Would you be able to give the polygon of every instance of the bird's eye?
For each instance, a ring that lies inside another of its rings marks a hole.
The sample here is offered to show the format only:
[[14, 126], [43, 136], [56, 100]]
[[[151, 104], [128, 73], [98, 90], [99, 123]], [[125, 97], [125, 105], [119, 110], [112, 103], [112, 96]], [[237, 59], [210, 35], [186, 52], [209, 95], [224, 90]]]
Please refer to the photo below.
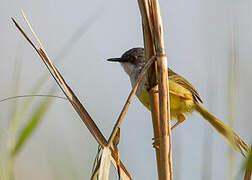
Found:
[[136, 61], [138, 57], [136, 56], [132, 56], [132, 60], [135, 61]]

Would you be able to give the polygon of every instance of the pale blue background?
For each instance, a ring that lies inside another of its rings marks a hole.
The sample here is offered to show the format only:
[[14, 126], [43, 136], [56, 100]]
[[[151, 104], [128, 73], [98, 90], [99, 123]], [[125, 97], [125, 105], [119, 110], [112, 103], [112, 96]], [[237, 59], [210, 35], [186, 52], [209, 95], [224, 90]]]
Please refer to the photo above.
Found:
[[[21, 85], [19, 94], [28, 94], [33, 85], [46, 70], [36, 53], [21, 36], [11, 21], [10, 17], [14, 17], [25, 27], [21, 14], [21, 9], [23, 9], [52, 59], [56, 57], [74, 33], [82, 26], [83, 35], [79, 36], [58, 67], [67, 81], [76, 93], [106, 137], [108, 137], [131, 88], [128, 78], [119, 65], [106, 62], [107, 58], [120, 56], [126, 49], [137, 46], [143, 46], [141, 21], [136, 0], [126, 1], [78, 0], [72, 1], [52, 0], [37, 1], [25, 0], [0, 0], [0, 7], [0, 66], [1, 98], [13, 95], [10, 91], [15, 62], [22, 61]], [[252, 2], [247, 0], [190, 0], [164, 1], [160, 0], [165, 34], [165, 43], [169, 66], [189, 80], [200, 93], [206, 107], [227, 124], [228, 86], [228, 70], [232, 55], [236, 51], [238, 75], [238, 92], [236, 118], [234, 130], [248, 143], [252, 143], [251, 99], [252, 51]], [[92, 163], [96, 153], [97, 144], [68, 102], [61, 100], [55, 100], [53, 106], [31, 139], [22, 151], [17, 161], [16, 176], [18, 180], [34, 179], [38, 180], [67, 179], [89, 179], [91, 171]], [[224, 138], [211, 129], [209, 124], [199, 116], [195, 114], [189, 118], [173, 132], [173, 148], [174, 180], [186, 180], [190, 179], [201, 180], [205, 174], [209, 179], [228, 179], [227, 143]], [[152, 146], [152, 124], [149, 112], [135, 98], [127, 113], [121, 128], [120, 156], [134, 179], [144, 179], [148, 180], [157, 179], [154, 150]], [[0, 103], [0, 130], [6, 134], [9, 120], [8, 113], [9, 103]], [[235, 151], [235, 179], [241, 179], [243, 175], [239, 172], [245, 159]], [[41, 94], [46, 94], [54, 82], [52, 78], [46, 87], [42, 90]], [[110, 179], [117, 179], [114, 169]], [[207, 159], [205, 170], [203, 157]], [[236, 48], [232, 48], [232, 39]]]

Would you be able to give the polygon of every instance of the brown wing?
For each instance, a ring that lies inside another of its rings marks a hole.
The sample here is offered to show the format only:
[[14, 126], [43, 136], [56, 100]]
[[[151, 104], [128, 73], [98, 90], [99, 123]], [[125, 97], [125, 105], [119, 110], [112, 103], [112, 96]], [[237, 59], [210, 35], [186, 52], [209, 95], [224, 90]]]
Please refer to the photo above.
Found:
[[173, 80], [174, 81], [182, 86], [192, 92], [193, 96], [197, 102], [198, 99], [202, 104], [203, 102], [199, 94], [195, 88], [186, 80], [181, 76], [177, 74], [169, 68], [168, 69], [168, 73], [169, 79]]

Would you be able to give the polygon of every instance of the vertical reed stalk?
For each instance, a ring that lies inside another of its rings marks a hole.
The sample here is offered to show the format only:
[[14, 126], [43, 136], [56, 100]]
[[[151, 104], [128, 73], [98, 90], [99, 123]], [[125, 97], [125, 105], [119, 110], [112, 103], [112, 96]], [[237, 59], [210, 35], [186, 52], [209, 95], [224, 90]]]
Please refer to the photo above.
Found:
[[152, 0], [153, 18], [154, 29], [153, 33], [154, 37], [154, 44], [157, 58], [158, 66], [158, 79], [159, 93], [160, 125], [160, 157], [163, 161], [160, 161], [161, 171], [161, 180], [168, 180], [166, 179], [172, 180], [172, 167], [171, 144], [171, 135], [170, 118], [169, 95], [168, 73], [167, 66], [167, 59], [165, 53], [163, 34], [162, 20], [161, 15], [160, 8], [158, 0]]
[[[154, 135], [154, 142], [155, 144], [155, 140], [159, 138], [160, 136], [160, 130], [159, 113], [159, 94], [157, 93], [158, 91], [158, 86], [154, 86], [153, 89], [152, 87], [149, 93], [150, 95], [150, 102], [152, 118], [153, 127]], [[160, 165], [161, 161], [160, 156], [160, 148], [156, 148], [154, 145], [156, 153], [156, 155], [157, 167], [159, 180], [161, 177], [161, 169]]]
[[[154, 85], [157, 84], [156, 72], [155, 63], [149, 68], [148, 73], [148, 88], [150, 89], [149, 93], [150, 97], [150, 104], [152, 117], [154, 136], [154, 141], [160, 137], [159, 118], [159, 94], [154, 92], [158, 92], [158, 87]], [[150, 13], [151, 13], [149, 0], [138, 0], [138, 3], [142, 19], [143, 36], [144, 42], [145, 55], [146, 59], [147, 59], [154, 55], [153, 42], [153, 37], [151, 31], [153, 24], [151, 20]], [[158, 176], [160, 180], [161, 175], [160, 160], [160, 149], [155, 146], [157, 166]]]
[[[160, 180], [172, 180], [171, 140], [171, 136], [170, 134], [171, 130], [170, 126], [169, 93], [167, 65], [167, 60], [165, 54], [163, 35], [162, 20], [158, 0], [138, 0], [140, 11], [142, 16], [144, 39], [145, 55], [149, 58], [148, 56], [153, 53], [157, 58], [157, 64], [150, 69], [148, 73], [149, 77], [150, 97], [151, 101], [150, 106], [151, 104], [155, 140], [158, 138], [160, 141], [160, 151], [156, 149], [156, 155], [158, 171]], [[155, 86], [157, 81], [156, 75], [158, 69], [158, 88]], [[158, 95], [154, 93], [158, 90]]]

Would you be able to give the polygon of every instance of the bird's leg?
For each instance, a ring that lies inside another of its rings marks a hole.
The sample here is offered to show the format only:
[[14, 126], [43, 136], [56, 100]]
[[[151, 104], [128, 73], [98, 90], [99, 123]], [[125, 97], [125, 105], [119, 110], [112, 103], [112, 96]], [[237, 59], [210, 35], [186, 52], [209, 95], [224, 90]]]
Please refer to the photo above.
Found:
[[[179, 114], [177, 117], [178, 120], [177, 121], [171, 128], [171, 130], [172, 130], [185, 120], [186, 118], [183, 114]], [[155, 137], [151, 139], [154, 140], [153, 144], [152, 142], [153, 148], [159, 149], [160, 147], [159, 148], [160, 144], [160, 137]]]
[[179, 114], [177, 117], [177, 122], [171, 127], [171, 131], [172, 130], [185, 120], [186, 118], [183, 114]]
[[160, 141], [159, 137], [155, 137], [151, 139], [155, 141], [152, 143], [153, 147], [153, 148], [158, 149], [160, 148]]

